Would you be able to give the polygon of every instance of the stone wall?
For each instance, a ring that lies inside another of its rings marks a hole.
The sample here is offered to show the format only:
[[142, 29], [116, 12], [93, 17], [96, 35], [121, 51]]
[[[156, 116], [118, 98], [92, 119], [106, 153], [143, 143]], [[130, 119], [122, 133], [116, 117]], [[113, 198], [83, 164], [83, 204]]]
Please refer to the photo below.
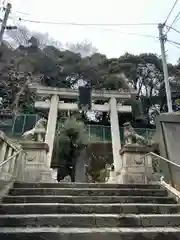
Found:
[[[177, 113], [169, 113], [161, 114], [156, 120], [157, 132], [159, 139], [159, 141], [160, 155], [179, 165], [180, 165], [179, 148], [180, 150], [180, 112], [175, 112]], [[170, 183], [174, 185], [178, 185], [180, 190], [180, 168], [176, 167], [171, 164], [168, 164], [165, 160], [164, 162], [162, 159], [160, 168], [162, 170], [165, 181]]]

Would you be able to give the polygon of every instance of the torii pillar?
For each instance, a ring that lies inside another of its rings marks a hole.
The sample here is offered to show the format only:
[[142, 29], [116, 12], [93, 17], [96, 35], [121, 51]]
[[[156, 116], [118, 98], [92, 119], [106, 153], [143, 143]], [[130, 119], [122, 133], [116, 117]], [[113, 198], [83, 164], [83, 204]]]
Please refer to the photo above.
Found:
[[58, 114], [58, 110], [59, 96], [57, 95], [52, 95], [51, 99], [49, 112], [48, 116], [47, 131], [46, 129], [45, 144], [46, 142], [49, 146], [49, 151], [47, 155], [47, 163], [49, 167], [51, 166], [51, 162], [53, 150], [54, 141], [56, 129], [57, 119]]
[[112, 97], [109, 102], [110, 110], [110, 117], [111, 133], [112, 143], [113, 161], [116, 172], [117, 171], [121, 170], [122, 164], [121, 158], [119, 152], [121, 148], [121, 144], [120, 133], [118, 117], [117, 102], [115, 97]]

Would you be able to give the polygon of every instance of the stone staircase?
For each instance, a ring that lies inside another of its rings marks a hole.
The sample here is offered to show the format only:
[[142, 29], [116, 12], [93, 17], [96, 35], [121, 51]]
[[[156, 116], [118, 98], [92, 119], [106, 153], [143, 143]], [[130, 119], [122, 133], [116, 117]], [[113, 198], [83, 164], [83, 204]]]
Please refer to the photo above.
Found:
[[175, 240], [180, 239], [180, 205], [172, 198], [168, 196], [166, 190], [157, 185], [142, 185], [136, 184], [130, 185], [108, 184], [84, 184], [78, 183], [72, 184], [60, 183], [15, 183], [13, 189], [11, 189], [8, 196], [4, 197], [0, 207], [0, 240], [20, 240], [24, 239], [31, 240], [70, 240], [97, 240], [115, 240], [119, 239], [124, 240], [139, 240], [152, 239]]

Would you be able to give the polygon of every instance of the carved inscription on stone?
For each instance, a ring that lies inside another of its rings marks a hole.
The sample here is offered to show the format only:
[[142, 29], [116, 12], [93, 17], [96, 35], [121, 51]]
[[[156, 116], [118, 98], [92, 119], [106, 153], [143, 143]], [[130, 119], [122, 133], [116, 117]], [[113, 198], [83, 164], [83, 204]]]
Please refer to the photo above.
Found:
[[138, 165], [142, 164], [142, 159], [139, 158], [135, 156], [131, 155], [127, 156], [126, 159], [125, 166], [128, 167], [134, 166], [138, 164]]

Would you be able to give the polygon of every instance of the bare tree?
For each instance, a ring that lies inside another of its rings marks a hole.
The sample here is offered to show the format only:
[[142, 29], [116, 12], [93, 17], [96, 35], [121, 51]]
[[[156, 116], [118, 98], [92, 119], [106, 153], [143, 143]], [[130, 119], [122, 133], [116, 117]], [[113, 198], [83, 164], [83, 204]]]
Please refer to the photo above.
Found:
[[54, 39], [55, 38], [50, 37], [48, 33], [33, 32], [32, 35], [38, 40], [39, 46], [40, 49], [44, 49], [47, 46], [53, 46], [59, 49], [63, 49], [62, 43], [61, 42]]
[[53, 46], [60, 49], [63, 49], [63, 47], [60, 41], [58, 41], [49, 36], [49, 34], [47, 33], [33, 32], [29, 30], [26, 26], [20, 25], [19, 25], [17, 29], [12, 31], [8, 31], [7, 34], [15, 43], [18, 46], [27, 46], [30, 44], [29, 40], [33, 38], [32, 37], [35, 39], [37, 39], [38, 45], [38, 46], [40, 49], [44, 49], [47, 45]]
[[97, 52], [97, 48], [92, 45], [92, 43], [87, 40], [84, 40], [84, 41], [77, 43], [67, 43], [66, 45], [67, 49], [75, 53], [80, 53], [82, 58], [84, 58], [92, 55]]
[[32, 36], [32, 34], [30, 30], [25, 26], [23, 26], [19, 25], [17, 29], [12, 31], [7, 31], [7, 35], [14, 41], [17, 46], [26, 46], [28, 45], [28, 41]]

